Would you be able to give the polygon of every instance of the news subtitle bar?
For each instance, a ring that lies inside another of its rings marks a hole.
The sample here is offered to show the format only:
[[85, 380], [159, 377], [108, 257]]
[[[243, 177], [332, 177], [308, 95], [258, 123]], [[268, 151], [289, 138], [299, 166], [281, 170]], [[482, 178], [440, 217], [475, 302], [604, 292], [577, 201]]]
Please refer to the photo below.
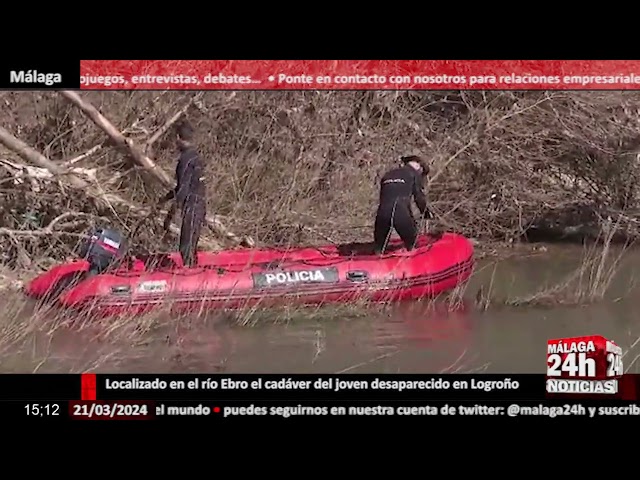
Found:
[[369, 375], [359, 374], [299, 374], [285, 375], [275, 374], [253, 375], [236, 374], [110, 375], [88, 373], [84, 374], [29, 374], [0, 375], [0, 400], [26, 401], [97, 400], [118, 400], [187, 401], [194, 400], [247, 401], [313, 400], [344, 401], [378, 400], [382, 401], [473, 400], [544, 400], [548, 398], [602, 398], [633, 401], [639, 399], [640, 375], [626, 374], [616, 380], [616, 394], [608, 393], [608, 388], [579, 385], [575, 388], [565, 385], [567, 379], [560, 378], [562, 385], [556, 385], [557, 393], [549, 393], [549, 378], [543, 374], [452, 374], [430, 375], [392, 374]]
[[96, 394], [99, 401], [118, 398], [168, 400], [182, 400], [213, 399], [239, 401], [244, 400], [372, 400], [473, 399], [502, 399], [506, 398], [529, 399], [534, 391], [544, 392], [544, 377], [530, 378], [524, 383], [515, 377], [506, 375], [434, 375], [267, 375], [181, 375], [177, 376], [129, 375], [96, 375]]

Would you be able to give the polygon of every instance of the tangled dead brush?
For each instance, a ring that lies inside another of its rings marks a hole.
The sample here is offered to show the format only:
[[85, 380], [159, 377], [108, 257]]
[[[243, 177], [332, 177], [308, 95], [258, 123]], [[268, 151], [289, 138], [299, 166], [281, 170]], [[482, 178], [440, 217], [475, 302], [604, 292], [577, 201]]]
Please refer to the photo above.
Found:
[[[510, 240], [526, 237], [548, 239], [597, 236], [602, 223], [615, 219], [620, 239], [635, 238], [640, 231], [637, 223], [640, 133], [640, 92], [321, 92], [82, 92], [82, 98], [91, 104], [163, 171], [172, 176], [176, 155], [171, 124], [185, 114], [197, 130], [197, 142], [208, 164], [209, 208], [230, 231], [250, 236], [261, 244], [355, 241], [368, 239], [376, 205], [379, 176], [403, 154], [420, 152], [433, 159], [428, 193], [441, 228], [458, 231], [471, 237]], [[31, 165], [10, 149], [0, 151], [0, 245], [3, 262], [22, 266], [44, 256], [58, 258], [68, 255], [78, 235], [92, 225], [106, 222], [130, 235], [143, 222], [134, 241], [146, 249], [174, 248], [175, 236], [163, 243], [162, 212], [152, 207], [167, 188], [152, 170], [134, 163], [126, 145], [119, 145], [82, 110], [62, 94], [45, 92], [2, 92], [0, 98], [3, 105], [0, 122], [6, 130], [40, 154], [91, 186], [91, 193], [69, 186], [60, 173], [46, 178], [24, 170]]]

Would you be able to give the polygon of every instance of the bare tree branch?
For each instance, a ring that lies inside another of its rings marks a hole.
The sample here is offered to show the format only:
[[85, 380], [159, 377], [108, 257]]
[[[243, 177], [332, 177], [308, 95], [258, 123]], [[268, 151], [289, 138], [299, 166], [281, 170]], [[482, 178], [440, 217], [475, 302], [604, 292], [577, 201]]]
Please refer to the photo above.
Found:
[[127, 149], [134, 161], [145, 168], [153, 174], [164, 186], [169, 187], [173, 184], [171, 177], [148, 157], [135, 145], [133, 141], [127, 138], [105, 117], [90, 103], [81, 98], [78, 93], [71, 91], [62, 91], [59, 93], [73, 103], [113, 140], [119, 146]]
[[98, 144], [93, 147], [84, 153], [80, 155], [61, 163], [61, 168], [67, 168], [91, 156], [97, 152], [102, 148], [102, 144]]
[[[170, 176], [138, 148], [132, 140], [127, 138], [105, 117], [89, 102], [81, 98], [76, 92], [70, 91], [61, 91], [60, 93], [80, 109], [84, 113], [117, 144], [127, 149], [134, 161], [149, 171], [167, 188], [173, 188], [173, 181]], [[240, 244], [251, 245], [255, 244], [250, 237], [241, 238], [236, 235], [227, 229], [218, 217], [214, 216], [208, 216], [206, 220], [209, 225], [214, 232], [232, 243], [236, 245]]]
[[[115, 207], [124, 207], [131, 213], [138, 217], [147, 217], [152, 213], [152, 209], [136, 205], [120, 196], [104, 192], [99, 188], [72, 174], [69, 174], [57, 164], [44, 156], [14, 136], [4, 128], [0, 127], [0, 143], [20, 156], [26, 161], [41, 168], [45, 168], [53, 174], [61, 177], [59, 180], [75, 189], [95, 202], [96, 206], [100, 209], [108, 209], [115, 213]], [[203, 245], [213, 249], [220, 249], [219, 243], [203, 238]], [[180, 230], [176, 225], [171, 225], [171, 232], [178, 235]], [[163, 222], [155, 222], [161, 224]]]

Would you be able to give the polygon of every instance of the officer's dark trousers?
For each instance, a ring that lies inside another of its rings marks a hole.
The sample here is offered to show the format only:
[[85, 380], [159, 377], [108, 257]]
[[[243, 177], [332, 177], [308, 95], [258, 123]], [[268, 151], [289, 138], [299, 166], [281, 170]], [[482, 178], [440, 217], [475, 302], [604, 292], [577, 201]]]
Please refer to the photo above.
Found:
[[403, 242], [406, 249], [411, 250], [414, 248], [417, 237], [417, 227], [409, 206], [399, 204], [383, 205], [379, 206], [375, 220], [374, 233], [374, 240], [376, 252], [382, 253], [388, 244], [392, 228], [397, 232]]
[[185, 266], [195, 266], [197, 263], [197, 247], [206, 215], [206, 207], [204, 202], [195, 202], [190, 205], [185, 206], [182, 210], [182, 219], [180, 237], [180, 244], [179, 249]]

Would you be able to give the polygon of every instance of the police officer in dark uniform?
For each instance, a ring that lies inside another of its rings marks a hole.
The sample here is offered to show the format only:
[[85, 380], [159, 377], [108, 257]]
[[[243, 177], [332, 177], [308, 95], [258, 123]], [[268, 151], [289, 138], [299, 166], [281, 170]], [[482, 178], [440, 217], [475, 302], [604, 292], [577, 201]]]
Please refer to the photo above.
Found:
[[389, 171], [381, 178], [379, 205], [376, 216], [374, 230], [374, 240], [376, 254], [381, 254], [388, 243], [392, 228], [396, 231], [402, 240], [406, 249], [410, 251], [414, 248], [418, 234], [418, 228], [411, 211], [411, 199], [413, 198], [423, 217], [432, 219], [432, 215], [428, 208], [423, 186], [423, 179], [429, 172], [429, 167], [426, 161], [419, 155], [406, 156], [401, 159], [403, 165]]
[[175, 198], [182, 218], [179, 249], [185, 266], [195, 266], [197, 262], [197, 246], [206, 215], [206, 192], [204, 172], [204, 165], [193, 143], [194, 130], [188, 123], [184, 123], [178, 127], [178, 147], [180, 155], [176, 169], [177, 186], [165, 197], [166, 201]]

